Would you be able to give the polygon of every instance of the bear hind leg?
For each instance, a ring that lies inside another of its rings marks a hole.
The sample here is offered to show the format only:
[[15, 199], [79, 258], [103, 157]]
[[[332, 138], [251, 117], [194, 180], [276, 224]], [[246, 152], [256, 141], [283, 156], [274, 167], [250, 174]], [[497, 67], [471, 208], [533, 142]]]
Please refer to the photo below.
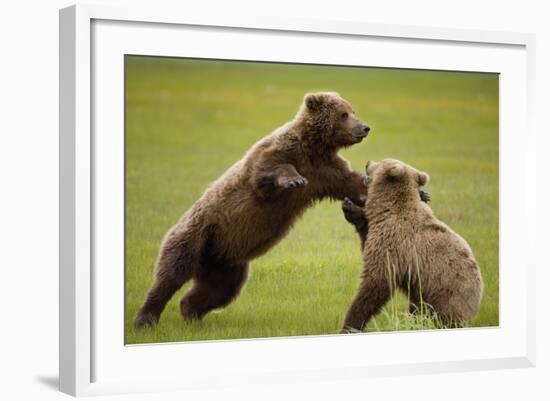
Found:
[[383, 274], [373, 274], [364, 276], [361, 286], [356, 296], [347, 312], [341, 333], [350, 333], [363, 330], [366, 326], [372, 316], [378, 313], [393, 294], [393, 290], [389, 285]]
[[137, 328], [150, 327], [156, 325], [167, 303], [172, 297], [182, 286], [186, 282], [191, 278], [198, 267], [197, 259], [187, 252], [187, 250], [180, 246], [176, 247], [165, 246], [161, 251], [156, 267], [156, 272], [154, 282], [148, 293], [144, 303], [138, 311], [134, 319], [134, 326]]
[[237, 297], [245, 282], [248, 276], [248, 264], [239, 264], [219, 267], [213, 271], [204, 272], [193, 279], [193, 285], [183, 297], [180, 302], [180, 311], [183, 318], [187, 320], [200, 319], [205, 315], [212, 310], [225, 307]]

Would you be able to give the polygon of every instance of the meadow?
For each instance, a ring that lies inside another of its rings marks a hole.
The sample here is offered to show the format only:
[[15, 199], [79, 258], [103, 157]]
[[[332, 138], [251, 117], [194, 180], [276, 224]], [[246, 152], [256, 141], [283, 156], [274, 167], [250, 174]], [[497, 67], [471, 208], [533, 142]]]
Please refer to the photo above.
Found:
[[[485, 289], [480, 311], [472, 325], [476, 327], [498, 326], [499, 321], [499, 180], [498, 75], [492, 74], [214, 61], [125, 56], [125, 157], [126, 181], [125, 340], [127, 344], [328, 334], [337, 333], [359, 283], [361, 264], [359, 241], [353, 229], [345, 220], [338, 202], [321, 202], [306, 212], [286, 238], [262, 257], [252, 261], [250, 278], [237, 300], [223, 310], [208, 314], [202, 321], [184, 322], [179, 316], [179, 301], [188, 284], [168, 303], [157, 328], [134, 330], [132, 320], [152, 282], [154, 264], [162, 236], [200, 196], [207, 186], [243, 155], [252, 144], [294, 116], [306, 92], [325, 90], [335, 91], [351, 102], [358, 116], [373, 128], [366, 141], [340, 152], [359, 171], [364, 171], [365, 162], [389, 157], [399, 159], [429, 173], [432, 179], [427, 188], [432, 198], [431, 206], [436, 214], [469, 242], [481, 267]], [[406, 297], [399, 293], [369, 325], [367, 331], [383, 331], [435, 328], [431, 319], [408, 317]]]

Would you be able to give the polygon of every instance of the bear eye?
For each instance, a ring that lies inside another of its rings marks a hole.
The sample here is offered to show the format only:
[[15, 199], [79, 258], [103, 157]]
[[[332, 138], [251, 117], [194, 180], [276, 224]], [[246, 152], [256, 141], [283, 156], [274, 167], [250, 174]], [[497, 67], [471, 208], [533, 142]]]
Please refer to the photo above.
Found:
[[345, 112], [341, 114], [341, 118], [345, 120], [346, 119], [348, 118], [349, 114], [346, 112]]

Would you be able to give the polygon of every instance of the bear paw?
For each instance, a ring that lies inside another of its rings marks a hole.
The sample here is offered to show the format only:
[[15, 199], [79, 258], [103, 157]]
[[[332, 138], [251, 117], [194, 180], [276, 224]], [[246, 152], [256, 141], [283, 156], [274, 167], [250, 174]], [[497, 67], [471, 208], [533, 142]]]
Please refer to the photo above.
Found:
[[137, 329], [146, 328], [155, 326], [158, 322], [158, 317], [152, 313], [150, 312], [141, 312], [136, 315], [136, 316], [134, 320], [134, 327]]
[[419, 194], [422, 201], [426, 203], [429, 203], [431, 201], [431, 197], [429, 193], [425, 191], [421, 190], [419, 190]]
[[360, 222], [363, 218], [363, 213], [362, 209], [353, 203], [350, 199], [346, 197], [342, 203], [342, 209], [345, 217], [348, 222], [353, 223]]
[[300, 176], [297, 177], [282, 177], [279, 182], [279, 185], [285, 189], [292, 188], [302, 187], [308, 184], [307, 178]]

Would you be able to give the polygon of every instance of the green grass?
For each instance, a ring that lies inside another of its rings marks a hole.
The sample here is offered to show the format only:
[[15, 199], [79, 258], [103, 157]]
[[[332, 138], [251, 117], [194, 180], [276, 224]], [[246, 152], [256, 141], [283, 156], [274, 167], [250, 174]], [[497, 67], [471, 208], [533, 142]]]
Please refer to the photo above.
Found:
[[[250, 278], [238, 299], [223, 311], [209, 314], [200, 322], [183, 322], [179, 315], [179, 299], [187, 285], [168, 304], [157, 328], [137, 331], [132, 326], [132, 319], [152, 282], [153, 267], [162, 235], [199, 197], [207, 186], [243, 155], [252, 144], [293, 117], [306, 91], [335, 90], [351, 102], [358, 115], [370, 124], [373, 130], [366, 141], [341, 153], [361, 172], [368, 159], [397, 158], [429, 173], [432, 181], [428, 187], [436, 215], [464, 237], [471, 245], [482, 270], [485, 286], [481, 309], [472, 326], [495, 326], [499, 323], [498, 216], [498, 75], [481, 74], [207, 61], [137, 57], [126, 57], [126, 343], [151, 343], [177, 341], [325, 334], [337, 333], [359, 283], [361, 260], [358, 239], [351, 226], [345, 222], [338, 203], [324, 201], [308, 211], [285, 239], [265, 255], [253, 261]], [[408, 317], [406, 297], [398, 294], [368, 327], [371, 332], [435, 327], [430, 319]]]

